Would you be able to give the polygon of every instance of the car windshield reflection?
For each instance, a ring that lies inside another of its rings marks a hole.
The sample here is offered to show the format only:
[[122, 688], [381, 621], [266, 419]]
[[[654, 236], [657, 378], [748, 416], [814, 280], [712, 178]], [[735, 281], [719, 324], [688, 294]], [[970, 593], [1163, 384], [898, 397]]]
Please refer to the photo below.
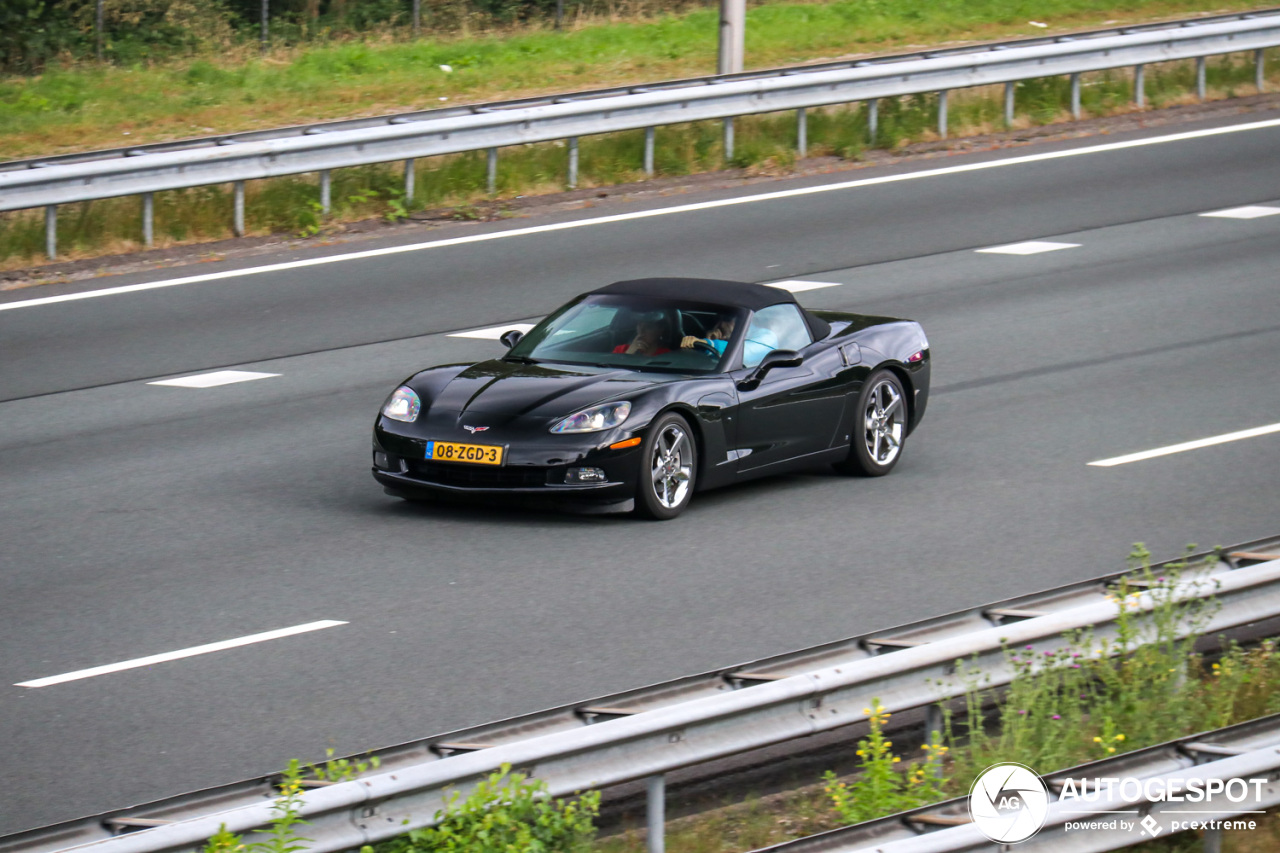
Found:
[[699, 373], [719, 371], [731, 353], [747, 313], [741, 309], [698, 303], [676, 303], [631, 295], [608, 295], [594, 294], [570, 304], [537, 325], [511, 349], [508, 359], [666, 372]]

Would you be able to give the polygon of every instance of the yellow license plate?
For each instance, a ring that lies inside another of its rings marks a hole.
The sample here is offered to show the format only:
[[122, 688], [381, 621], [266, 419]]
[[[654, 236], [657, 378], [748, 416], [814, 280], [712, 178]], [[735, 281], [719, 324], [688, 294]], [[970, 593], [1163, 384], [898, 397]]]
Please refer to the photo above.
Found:
[[467, 444], [441, 441], [427, 441], [425, 459], [439, 461], [494, 465], [502, 465], [504, 447], [498, 446]]

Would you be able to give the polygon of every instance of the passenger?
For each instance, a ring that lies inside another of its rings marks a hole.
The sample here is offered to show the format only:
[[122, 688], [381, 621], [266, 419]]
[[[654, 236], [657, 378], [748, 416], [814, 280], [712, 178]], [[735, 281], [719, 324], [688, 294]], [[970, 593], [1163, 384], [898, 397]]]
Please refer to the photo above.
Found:
[[718, 315], [716, 324], [708, 331], [705, 338], [700, 338], [690, 335], [683, 338], [680, 345], [682, 349], [692, 348], [700, 341], [713, 347], [718, 355], [723, 355], [729, 339], [732, 335], [735, 327], [735, 316], [731, 313], [726, 312]]
[[635, 336], [629, 343], [620, 344], [612, 350], [615, 354], [633, 354], [645, 356], [653, 356], [665, 354], [671, 351], [665, 344], [668, 337], [669, 325], [665, 320], [646, 318], [640, 320], [637, 324]]

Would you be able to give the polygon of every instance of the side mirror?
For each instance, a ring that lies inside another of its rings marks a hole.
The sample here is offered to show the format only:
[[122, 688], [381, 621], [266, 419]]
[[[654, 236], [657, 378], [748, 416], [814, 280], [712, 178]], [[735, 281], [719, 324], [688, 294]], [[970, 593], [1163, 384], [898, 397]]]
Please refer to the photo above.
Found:
[[750, 390], [756, 387], [767, 373], [772, 369], [778, 367], [795, 367], [801, 365], [804, 359], [802, 354], [794, 350], [771, 350], [750, 374], [737, 385], [740, 390]]
[[523, 332], [516, 329], [505, 331], [498, 339], [506, 348], [511, 349], [523, 338]]

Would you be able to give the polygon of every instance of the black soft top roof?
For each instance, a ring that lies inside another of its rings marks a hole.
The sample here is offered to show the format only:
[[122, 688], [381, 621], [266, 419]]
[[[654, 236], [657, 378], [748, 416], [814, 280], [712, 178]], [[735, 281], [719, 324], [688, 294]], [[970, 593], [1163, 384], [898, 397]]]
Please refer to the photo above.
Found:
[[592, 293], [640, 295], [677, 301], [703, 302], [731, 307], [740, 307], [755, 311], [774, 304], [796, 302], [793, 294], [787, 291], [758, 284], [733, 281], [697, 278], [648, 278], [617, 282], [598, 289]]
[[[699, 302], [758, 311], [772, 305], [785, 303], [798, 304], [792, 292], [765, 285], [735, 281], [698, 278], [645, 278], [618, 282], [596, 289], [590, 293], [618, 295], [638, 295], [675, 301]], [[830, 325], [799, 305], [814, 340], [821, 340], [830, 333]]]

